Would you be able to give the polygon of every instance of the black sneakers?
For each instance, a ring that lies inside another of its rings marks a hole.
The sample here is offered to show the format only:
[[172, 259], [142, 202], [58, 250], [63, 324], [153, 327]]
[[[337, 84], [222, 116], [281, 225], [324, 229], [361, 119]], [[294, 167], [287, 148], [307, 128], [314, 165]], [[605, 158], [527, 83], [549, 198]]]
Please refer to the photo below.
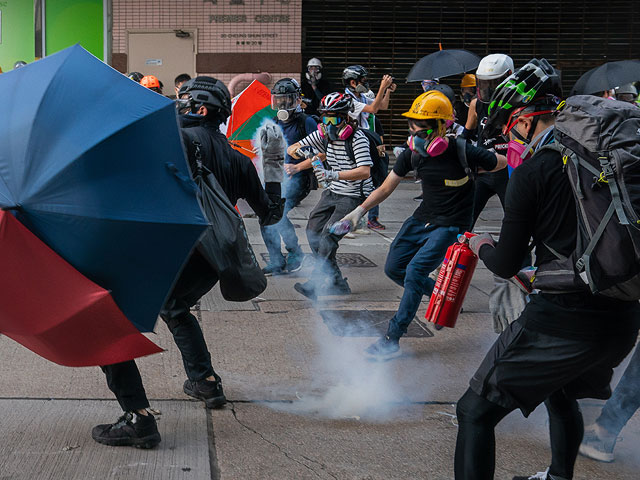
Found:
[[114, 423], [99, 425], [93, 428], [92, 433], [92, 438], [99, 443], [112, 446], [133, 446], [137, 448], [148, 449], [152, 448], [159, 444], [161, 439], [154, 416], [150, 414], [146, 416], [131, 412], [127, 412]]
[[351, 290], [346, 278], [335, 278], [334, 281], [328, 284], [321, 290], [324, 295], [344, 295], [351, 294]]
[[389, 359], [399, 354], [399, 339], [388, 336], [390, 335], [385, 335], [365, 350], [366, 354], [376, 359]]
[[187, 379], [184, 383], [183, 388], [184, 393], [194, 398], [204, 401], [207, 408], [215, 409], [216, 408], [220, 408], [226, 404], [226, 398], [224, 394], [222, 384], [220, 378], [217, 376], [215, 381], [203, 380], [195, 382]]
[[293, 286], [295, 290], [313, 301], [317, 300], [318, 295], [346, 295], [351, 294], [351, 290], [346, 278], [335, 278], [332, 282], [322, 285], [318, 290], [316, 281], [310, 280], [304, 283], [297, 283]]
[[303, 283], [295, 283], [294, 288], [295, 290], [303, 295], [313, 301], [317, 301], [317, 295], [315, 287], [315, 282], [310, 280]]

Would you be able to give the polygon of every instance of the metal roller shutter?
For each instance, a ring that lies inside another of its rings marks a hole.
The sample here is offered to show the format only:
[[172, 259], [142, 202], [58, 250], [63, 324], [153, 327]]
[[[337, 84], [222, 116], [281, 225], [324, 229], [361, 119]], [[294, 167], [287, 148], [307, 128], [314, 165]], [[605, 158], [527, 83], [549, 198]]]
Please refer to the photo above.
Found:
[[[396, 79], [399, 88], [392, 98], [391, 110], [380, 115], [387, 135], [387, 144], [401, 144], [406, 138], [407, 124], [400, 115], [421, 91], [419, 84], [404, 82], [411, 66], [421, 57], [437, 50], [439, 41], [444, 48], [465, 48], [481, 56], [501, 52], [511, 54], [517, 68], [533, 57], [544, 57], [561, 70], [566, 94], [583, 72], [606, 61], [640, 57], [640, 2], [624, 1], [599, 1], [533, 0], [529, 2], [511, 1], [473, 1], [381, 0], [377, 1], [355, 0], [303, 0], [302, 8], [303, 32], [303, 62], [318, 56], [323, 62], [325, 74], [337, 88], [342, 89], [340, 74], [345, 66], [359, 63], [369, 68], [373, 88], [382, 74], [391, 73]], [[460, 77], [451, 77], [443, 80], [457, 90]]]

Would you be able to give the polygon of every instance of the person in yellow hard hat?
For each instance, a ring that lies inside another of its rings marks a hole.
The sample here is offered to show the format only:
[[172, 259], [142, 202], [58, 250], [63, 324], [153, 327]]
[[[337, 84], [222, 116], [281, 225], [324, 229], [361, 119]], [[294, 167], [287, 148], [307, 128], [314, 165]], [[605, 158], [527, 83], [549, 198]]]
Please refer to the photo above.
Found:
[[457, 123], [462, 125], [466, 125], [471, 101], [476, 98], [476, 79], [474, 74], [465, 74], [462, 78], [460, 85], [460, 93], [459, 100], [456, 101], [454, 105], [454, 110], [456, 115]]
[[389, 323], [387, 333], [366, 350], [367, 354], [377, 358], [389, 358], [399, 352], [399, 341], [414, 317], [424, 295], [431, 295], [435, 282], [428, 276], [442, 261], [447, 249], [456, 239], [458, 234], [466, 231], [471, 226], [473, 210], [473, 175], [477, 170], [494, 171], [504, 168], [507, 164], [505, 157], [471, 145], [460, 139], [453, 139], [446, 136], [447, 122], [454, 120], [452, 103], [441, 92], [432, 90], [424, 93], [415, 99], [409, 111], [403, 114], [407, 119], [409, 128], [408, 149], [398, 156], [393, 169], [382, 185], [372, 192], [366, 200], [341, 220], [353, 228], [368, 210], [384, 201], [395, 189], [410, 171], [415, 170], [422, 184], [423, 199], [419, 207], [405, 222], [390, 247], [385, 267], [385, 274], [392, 280], [405, 288], [398, 310]]

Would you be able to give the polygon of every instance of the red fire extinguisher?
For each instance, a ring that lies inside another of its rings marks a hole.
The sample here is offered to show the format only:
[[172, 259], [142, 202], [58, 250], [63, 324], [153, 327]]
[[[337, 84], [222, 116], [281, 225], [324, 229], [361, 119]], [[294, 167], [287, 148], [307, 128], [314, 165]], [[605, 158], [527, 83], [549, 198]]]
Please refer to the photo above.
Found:
[[467, 232], [459, 237], [458, 241], [449, 247], [447, 251], [433, 290], [425, 317], [428, 321], [440, 326], [454, 327], [473, 275], [478, 259], [469, 247], [468, 240], [476, 234]]

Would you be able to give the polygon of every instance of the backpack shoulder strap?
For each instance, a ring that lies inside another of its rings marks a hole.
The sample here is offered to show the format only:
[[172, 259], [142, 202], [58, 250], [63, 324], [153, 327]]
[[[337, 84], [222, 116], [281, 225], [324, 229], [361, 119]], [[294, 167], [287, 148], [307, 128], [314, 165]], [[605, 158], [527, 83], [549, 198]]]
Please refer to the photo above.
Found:
[[455, 137], [456, 144], [457, 156], [465, 172], [469, 177], [472, 181], [475, 180], [476, 176], [475, 172], [470, 168], [467, 157], [466, 147], [467, 143], [466, 139]]

